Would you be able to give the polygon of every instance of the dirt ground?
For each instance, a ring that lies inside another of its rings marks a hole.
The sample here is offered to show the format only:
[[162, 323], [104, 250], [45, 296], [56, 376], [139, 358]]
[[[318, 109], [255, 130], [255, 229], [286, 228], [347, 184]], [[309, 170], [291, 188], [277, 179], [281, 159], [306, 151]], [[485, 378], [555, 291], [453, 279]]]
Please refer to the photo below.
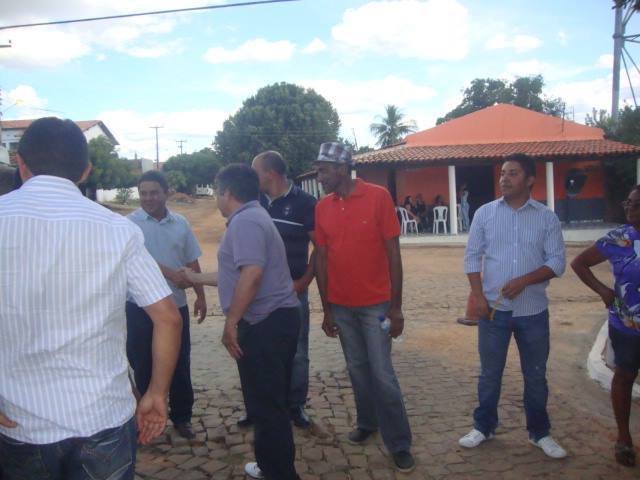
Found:
[[[477, 328], [458, 325], [454, 320], [463, 314], [469, 287], [462, 267], [463, 247], [403, 247], [405, 341], [394, 346], [394, 363], [405, 395], [420, 466], [414, 478], [457, 478], [483, 476], [502, 468], [502, 474], [492, 474], [497, 478], [640, 478], [639, 472], [621, 469], [612, 461], [611, 449], [615, 431], [608, 393], [588, 377], [586, 370], [587, 355], [605, 318], [605, 311], [600, 301], [578, 280], [569, 267], [562, 278], [553, 280], [549, 289], [551, 324], [551, 352], [548, 367], [550, 393], [549, 410], [555, 434], [570, 453], [571, 458], [563, 463], [542, 461], [541, 455], [526, 448], [522, 402], [522, 384], [516, 346], [510, 348], [501, 402], [501, 429], [496, 440], [479, 452], [457, 449], [457, 440], [472, 425], [471, 414], [476, 403], [475, 388], [478, 369]], [[334, 445], [347, 457], [351, 454], [339, 436], [353, 424], [352, 396], [337, 342], [327, 339], [320, 330], [322, 314], [315, 284], [310, 290], [311, 314], [311, 362], [309, 412], [318, 424], [335, 433]], [[216, 289], [206, 289], [211, 319], [192, 330], [194, 382], [201, 384], [200, 400], [206, 415], [220, 413], [229, 434], [234, 434], [235, 417], [241, 414], [236, 373], [218, 342], [221, 321]], [[169, 204], [169, 208], [186, 216], [190, 222], [203, 250], [201, 265], [204, 271], [216, 269], [216, 250], [225, 226], [213, 199], [196, 199], [194, 204]], [[299, 466], [303, 478], [393, 478], [392, 470], [376, 470], [380, 457], [367, 457], [365, 464], [356, 468], [349, 456], [347, 466], [325, 459], [316, 463], [305, 460], [310, 448], [318, 445], [295, 433], [303, 461]], [[211, 478], [241, 478], [241, 460], [233, 459]], [[640, 439], [640, 402], [635, 400], [632, 413], [632, 435]], [[160, 451], [151, 451], [142, 466], [164, 461]], [[612, 281], [607, 264], [595, 268], [597, 275], [606, 281]], [[567, 247], [567, 265], [584, 247]], [[212, 351], [216, 351], [215, 370], [211, 371]], [[220, 444], [208, 443], [212, 452], [220, 448]], [[347, 405], [346, 419], [338, 412]], [[509, 448], [513, 456], [504, 457], [504, 450]], [[153, 474], [141, 478], [166, 478]], [[235, 393], [223, 401], [228, 392]]]

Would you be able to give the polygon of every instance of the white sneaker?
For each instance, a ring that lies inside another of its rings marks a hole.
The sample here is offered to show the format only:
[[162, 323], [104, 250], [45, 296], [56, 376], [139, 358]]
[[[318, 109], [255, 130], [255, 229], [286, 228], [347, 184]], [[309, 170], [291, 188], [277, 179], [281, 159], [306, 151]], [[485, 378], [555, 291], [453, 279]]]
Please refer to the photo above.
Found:
[[245, 472], [250, 478], [257, 479], [261, 479], [265, 478], [261, 471], [256, 462], [251, 462], [246, 464], [244, 468]]
[[567, 452], [550, 436], [546, 436], [537, 441], [537, 442], [532, 439], [529, 439], [530, 443], [542, 449], [547, 456], [552, 458], [559, 459], [567, 457]]
[[460, 446], [467, 448], [474, 448], [476, 447], [486, 440], [492, 439], [495, 436], [491, 433], [487, 438], [483, 433], [478, 430], [474, 428], [466, 435], [460, 438], [458, 442]]

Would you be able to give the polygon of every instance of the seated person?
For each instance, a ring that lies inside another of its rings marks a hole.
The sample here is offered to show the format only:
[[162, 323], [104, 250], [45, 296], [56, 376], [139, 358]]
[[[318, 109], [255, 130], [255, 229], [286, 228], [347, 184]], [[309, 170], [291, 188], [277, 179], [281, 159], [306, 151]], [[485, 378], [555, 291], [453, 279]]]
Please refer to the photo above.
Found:
[[420, 225], [423, 231], [426, 231], [428, 227], [428, 215], [427, 206], [425, 202], [421, 193], [417, 193], [416, 197], [414, 214], [419, 220]]

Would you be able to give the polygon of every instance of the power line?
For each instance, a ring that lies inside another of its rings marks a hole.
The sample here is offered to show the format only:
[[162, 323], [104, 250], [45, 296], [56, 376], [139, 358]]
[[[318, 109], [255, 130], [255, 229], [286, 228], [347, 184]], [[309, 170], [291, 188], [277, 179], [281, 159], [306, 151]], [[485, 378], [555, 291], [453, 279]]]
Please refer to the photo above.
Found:
[[183, 155], [183, 144], [187, 142], [187, 140], [175, 140], [175, 142], [179, 144], [180, 154], [181, 155]]
[[44, 22], [4, 26], [0, 26], [0, 30], [5, 30], [19, 28], [54, 25], [67, 24], [85, 22], [117, 19], [144, 16], [186, 12], [227, 8], [288, 2], [301, 1], [299, 0], [256, 0], [258, 1], [240, 2], [227, 4], [206, 6], [175, 9], [154, 11], [148, 12], [116, 15], [78, 19], [68, 20], [63, 20]]

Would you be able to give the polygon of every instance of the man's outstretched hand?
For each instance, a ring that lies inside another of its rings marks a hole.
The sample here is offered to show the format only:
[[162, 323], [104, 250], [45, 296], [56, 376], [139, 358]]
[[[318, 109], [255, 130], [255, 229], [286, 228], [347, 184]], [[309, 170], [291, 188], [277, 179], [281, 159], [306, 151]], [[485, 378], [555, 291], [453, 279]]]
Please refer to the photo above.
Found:
[[138, 431], [138, 441], [144, 445], [149, 444], [155, 438], [162, 434], [166, 426], [167, 420], [167, 409], [166, 396], [147, 392], [139, 401], [136, 413], [136, 419]]

